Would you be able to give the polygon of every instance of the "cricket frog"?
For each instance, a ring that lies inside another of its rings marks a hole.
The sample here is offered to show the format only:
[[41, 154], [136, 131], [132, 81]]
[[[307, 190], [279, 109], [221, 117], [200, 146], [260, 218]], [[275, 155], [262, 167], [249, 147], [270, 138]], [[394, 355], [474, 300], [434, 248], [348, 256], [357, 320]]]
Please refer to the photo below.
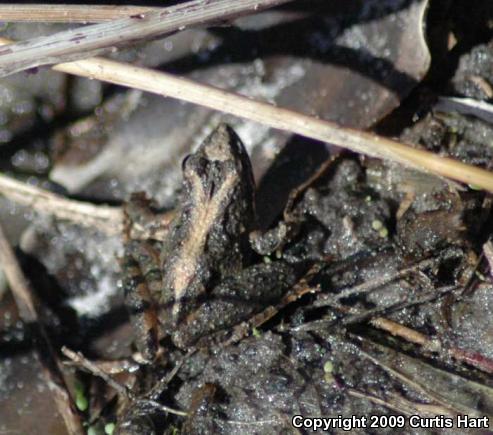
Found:
[[[130, 231], [126, 231], [124, 262], [124, 282], [125, 298], [137, 336], [136, 344], [143, 357], [149, 361], [154, 359], [159, 340], [168, 336], [178, 348], [186, 349], [203, 337], [227, 328], [253, 315], [267, 305], [279, 299], [285, 290], [293, 284], [295, 279], [292, 267], [280, 261], [252, 264], [255, 255], [250, 246], [249, 235], [255, 225], [254, 182], [250, 160], [241, 141], [232, 129], [226, 125], [220, 125], [200, 146], [197, 151], [185, 158], [182, 165], [183, 179], [182, 193], [178, 209], [164, 241], [150, 240], [136, 240], [129, 236]], [[126, 206], [127, 228], [135, 221], [152, 220], [154, 214], [143, 194], [135, 194]]]

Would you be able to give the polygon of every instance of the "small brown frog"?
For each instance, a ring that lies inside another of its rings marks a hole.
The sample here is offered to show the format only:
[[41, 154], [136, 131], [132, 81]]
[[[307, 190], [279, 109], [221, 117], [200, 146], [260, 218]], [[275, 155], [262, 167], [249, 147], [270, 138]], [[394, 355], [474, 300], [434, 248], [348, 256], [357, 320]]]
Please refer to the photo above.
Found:
[[[159, 339], [168, 335], [176, 346], [185, 349], [194, 344], [202, 337], [233, 325], [251, 316], [267, 305], [279, 299], [283, 292], [294, 283], [294, 274], [291, 267], [282, 262], [263, 263], [251, 265], [253, 254], [248, 241], [249, 234], [255, 225], [254, 184], [250, 160], [238, 136], [226, 125], [220, 125], [201, 145], [196, 152], [183, 160], [183, 188], [178, 212], [170, 226], [167, 238], [163, 243], [153, 240], [146, 242], [134, 240], [127, 234], [125, 243], [124, 284], [126, 301], [137, 336], [136, 341], [138, 350], [148, 362], [154, 359]], [[129, 224], [154, 216], [139, 193], [133, 197], [125, 209]]]

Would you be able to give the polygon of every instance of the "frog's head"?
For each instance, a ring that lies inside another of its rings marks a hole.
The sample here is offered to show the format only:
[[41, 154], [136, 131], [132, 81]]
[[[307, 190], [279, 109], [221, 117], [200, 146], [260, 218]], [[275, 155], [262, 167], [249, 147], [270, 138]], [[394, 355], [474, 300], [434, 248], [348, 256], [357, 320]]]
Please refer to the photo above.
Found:
[[185, 186], [200, 180], [204, 188], [209, 189], [212, 193], [227, 180], [233, 181], [234, 185], [242, 185], [245, 189], [245, 194], [252, 195], [254, 186], [253, 175], [250, 159], [241, 140], [231, 127], [226, 124], [220, 124], [201, 144], [195, 153], [189, 155], [183, 160], [182, 167]]

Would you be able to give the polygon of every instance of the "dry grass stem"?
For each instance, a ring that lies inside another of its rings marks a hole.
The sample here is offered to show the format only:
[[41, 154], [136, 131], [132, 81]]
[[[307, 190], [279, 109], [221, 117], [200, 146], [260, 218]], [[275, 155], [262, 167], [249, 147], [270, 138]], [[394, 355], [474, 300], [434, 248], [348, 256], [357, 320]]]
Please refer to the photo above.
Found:
[[466, 363], [486, 373], [493, 373], [493, 360], [477, 352], [470, 351], [455, 347], [445, 349], [441, 342], [437, 339], [433, 339], [415, 330], [388, 319], [382, 317], [378, 317], [368, 321], [372, 326], [388, 332], [394, 336], [397, 336], [407, 341], [421, 346], [425, 349], [433, 352], [444, 351], [461, 363]]
[[[100, 370], [105, 373], [109, 375], [114, 375], [124, 373], [134, 372], [139, 369], [139, 364], [131, 359], [104, 360], [99, 359], [90, 361]], [[78, 368], [81, 365], [77, 362], [71, 359], [63, 361], [63, 365], [65, 366]], [[65, 353], [64, 348], [62, 348], [62, 353], [66, 354]]]
[[320, 271], [320, 265], [316, 265], [311, 268], [275, 306], [273, 305], [267, 307], [262, 311], [249, 319], [235, 326], [230, 337], [223, 343], [224, 346], [228, 346], [239, 341], [245, 337], [253, 328], [257, 328], [261, 326], [290, 304], [298, 300], [305, 295], [309, 293], [316, 293], [321, 290], [320, 286], [311, 287], [308, 282]]
[[[265, 125], [336, 145], [374, 157], [391, 160], [423, 171], [446, 177], [493, 192], [493, 173], [449, 158], [443, 157], [427, 151], [416, 149], [402, 143], [370, 133], [348, 128], [344, 128], [332, 122], [323, 120], [290, 110], [277, 107], [267, 103], [256, 101], [247, 97], [161, 72], [100, 58], [94, 58], [56, 65], [54, 70], [104, 81], [186, 101], [261, 123]], [[0, 38], [0, 44], [7, 44], [11, 41]]]
[[103, 371], [99, 365], [93, 363], [89, 360], [80, 352], [75, 352], [65, 346], [63, 346], [61, 350], [63, 354], [77, 366], [84, 369], [90, 373], [101, 378], [116, 391], [120, 394], [127, 397], [131, 394], [127, 388], [116, 381], [104, 371]]
[[404, 339], [409, 342], [423, 346], [424, 345], [430, 346], [432, 342], [427, 336], [413, 329], [409, 328], [391, 320], [382, 317], [378, 317], [368, 321], [373, 326], [388, 332], [394, 336], [398, 336]]
[[146, 13], [155, 10], [163, 8], [134, 6], [102, 5], [81, 5], [59, 4], [21, 4], [11, 3], [11, 4], [0, 4], [0, 21], [11, 22], [43, 22], [79, 23], [83, 24], [109, 21]]
[[488, 263], [489, 269], [489, 274], [491, 278], [493, 275], [493, 243], [489, 239], [483, 246], [483, 252], [486, 259]]
[[416, 414], [429, 416], [444, 415], [453, 416], [455, 414], [445, 407], [434, 404], [425, 404], [413, 402], [410, 401], [401, 396], [393, 395], [388, 401], [375, 396], [357, 390], [350, 387], [346, 392], [351, 396], [367, 400], [375, 404], [383, 406], [403, 414], [410, 415]]
[[329, 295], [325, 298], [321, 298], [313, 305], [319, 307], [327, 305], [331, 305], [336, 301], [357, 295], [365, 293], [365, 294], [377, 289], [391, 282], [404, 277], [409, 274], [425, 269], [437, 263], [439, 259], [435, 258], [430, 258], [421, 261], [411, 266], [387, 275], [378, 276], [378, 277], [364, 282], [360, 284], [340, 290], [336, 295]]
[[188, 2], [104, 23], [90, 25], [80, 28], [72, 29], [45, 36], [39, 37], [13, 44], [9, 47], [0, 49], [0, 77], [5, 76], [34, 67], [70, 61], [96, 55], [113, 50], [118, 47], [132, 44], [179, 31], [191, 26], [228, 20], [250, 13], [292, 1], [290, 0], [237, 0], [233, 2], [229, 0], [216, 0], [212, 1], [194, 0]]
[[[426, 388], [420, 383], [395, 369], [364, 351], [360, 350], [361, 355], [368, 359], [376, 365], [384, 370], [392, 376], [398, 379], [409, 387], [425, 397], [432, 402], [436, 402], [445, 408], [449, 410], [449, 414], [459, 413], [459, 410], [455, 409], [451, 404], [446, 402], [443, 398], [439, 396], [431, 389]], [[418, 378], [420, 382], [423, 379]]]
[[480, 417], [486, 408], [481, 411], [477, 409], [478, 398], [483, 397], [486, 404], [492, 396], [492, 389], [483, 382], [477, 382], [429, 364], [420, 359], [410, 357], [403, 353], [396, 352], [389, 349], [385, 350], [384, 346], [374, 344], [377, 357], [365, 351], [360, 349], [360, 354], [419, 393], [425, 396], [427, 400], [441, 405], [456, 414], [466, 414], [472, 417]]
[[74, 363], [87, 371], [93, 375], [99, 377], [121, 395], [132, 401], [147, 402], [152, 406], [164, 412], [186, 417], [188, 413], [180, 410], [174, 409], [153, 400], [141, 399], [137, 398], [127, 387], [114, 380], [114, 379], [101, 369], [101, 367], [87, 359], [81, 352], [75, 352], [66, 347], [62, 347], [62, 353]]
[[79, 201], [71, 200], [37, 187], [31, 186], [21, 182], [0, 174], [0, 194], [12, 201], [24, 206], [32, 208], [36, 212], [52, 215], [61, 220], [66, 220], [75, 224], [91, 228], [96, 229], [108, 235], [117, 235], [121, 234], [123, 226], [123, 215], [120, 207], [98, 206]]
[[5, 236], [3, 230], [0, 225], [0, 261], [19, 311], [20, 316], [32, 335], [38, 357], [42, 367], [46, 383], [52, 393], [57, 408], [64, 421], [69, 434], [78, 435], [85, 434], [80, 417], [68, 392], [59, 364], [58, 359], [37, 312], [37, 303], [29, 284], [18, 263], [14, 252]]

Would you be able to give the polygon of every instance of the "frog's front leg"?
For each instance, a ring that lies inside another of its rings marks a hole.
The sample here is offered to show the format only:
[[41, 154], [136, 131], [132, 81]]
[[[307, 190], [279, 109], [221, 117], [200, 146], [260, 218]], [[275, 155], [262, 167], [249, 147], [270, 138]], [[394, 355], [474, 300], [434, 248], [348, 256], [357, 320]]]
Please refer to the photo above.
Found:
[[158, 347], [159, 333], [159, 326], [155, 296], [161, 286], [161, 273], [159, 267], [159, 256], [155, 249], [149, 244], [137, 241], [130, 241], [126, 244], [123, 264], [124, 274], [123, 285], [124, 289], [125, 303], [129, 312], [132, 326], [135, 332], [137, 349], [145, 360], [149, 362], [155, 359]]
[[151, 199], [143, 192], [136, 192], [131, 195], [130, 200], [124, 205], [124, 236], [126, 240], [145, 240], [149, 239], [162, 241], [166, 239], [168, 232], [169, 225], [174, 215], [174, 211], [161, 211], [157, 209], [155, 202]]
[[262, 256], [268, 256], [277, 251], [282, 250], [283, 246], [291, 241], [292, 239], [297, 233], [299, 224], [298, 223], [281, 220], [275, 227], [264, 232], [257, 230], [250, 232], [249, 237], [250, 246], [256, 253]]

